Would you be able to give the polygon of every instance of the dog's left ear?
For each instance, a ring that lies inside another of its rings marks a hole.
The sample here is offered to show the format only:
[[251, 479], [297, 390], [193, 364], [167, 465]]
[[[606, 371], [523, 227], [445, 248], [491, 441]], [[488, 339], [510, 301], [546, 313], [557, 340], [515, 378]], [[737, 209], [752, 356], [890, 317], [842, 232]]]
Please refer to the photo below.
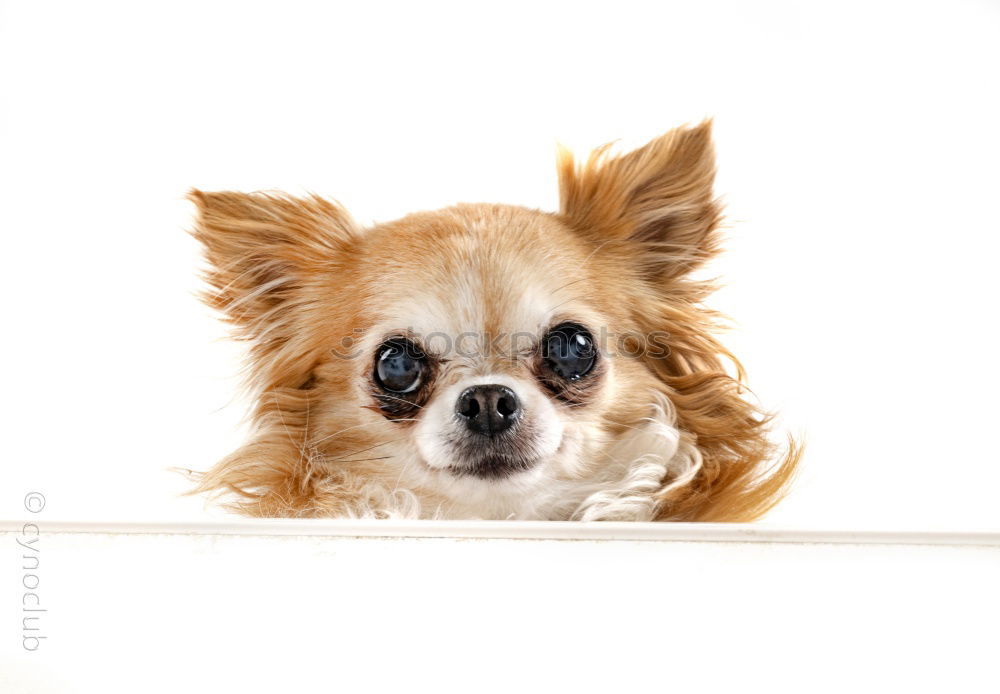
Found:
[[667, 280], [682, 276], [712, 256], [716, 249], [715, 231], [721, 219], [720, 207], [713, 197], [715, 167], [710, 120], [696, 126], [676, 128], [636, 150], [620, 156], [609, 156], [610, 144], [596, 149], [582, 165], [578, 165], [567, 150], [560, 150], [558, 164], [562, 214], [572, 226], [599, 245], [617, 241], [626, 246], [641, 271], [653, 280]]

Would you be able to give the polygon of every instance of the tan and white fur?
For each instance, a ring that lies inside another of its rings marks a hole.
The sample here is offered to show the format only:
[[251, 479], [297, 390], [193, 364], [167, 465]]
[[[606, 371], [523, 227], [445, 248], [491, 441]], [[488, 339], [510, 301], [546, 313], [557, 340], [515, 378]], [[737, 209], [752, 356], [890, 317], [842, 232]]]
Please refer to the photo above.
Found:
[[[336, 203], [316, 197], [298, 199], [279, 194], [192, 192], [199, 213], [194, 233], [207, 252], [208, 303], [221, 310], [248, 347], [254, 431], [250, 441], [199, 477], [197, 491], [222, 494], [234, 510], [254, 516], [747, 521], [761, 516], [784, 495], [800, 455], [794, 441], [782, 452], [768, 439], [769, 418], [744, 396], [740, 365], [714, 338], [718, 317], [702, 305], [712, 286], [691, 274], [716, 253], [721, 212], [712, 191], [715, 167], [709, 123], [671, 131], [640, 149], [617, 157], [603, 147], [581, 164], [562, 151], [558, 163], [561, 204], [558, 214], [495, 204], [467, 204], [361, 229]], [[601, 349], [591, 372], [573, 383], [557, 381], [543, 347], [555, 325], [583, 326]], [[517, 405], [516, 425], [501, 437], [476, 438], [457, 403], [465, 392], [502, 387]], [[412, 394], [385, 390], [377, 373], [387, 339], [416, 344], [422, 355], [421, 386]], [[514, 462], [511, 470], [486, 470], [497, 459]], [[660, 335], [656, 350], [642, 340]]]

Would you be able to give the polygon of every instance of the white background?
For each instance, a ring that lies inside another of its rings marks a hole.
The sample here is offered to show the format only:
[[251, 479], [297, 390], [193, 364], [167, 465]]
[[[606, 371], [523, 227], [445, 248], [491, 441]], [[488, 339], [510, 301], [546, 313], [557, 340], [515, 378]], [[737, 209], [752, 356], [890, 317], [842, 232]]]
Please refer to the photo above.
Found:
[[44, 491], [51, 516], [63, 518], [176, 518], [205, 516], [200, 500], [175, 498], [184, 482], [165, 471], [170, 465], [204, 469], [239, 444], [245, 403], [235, 398], [240, 351], [196, 298], [199, 250], [186, 234], [192, 210], [182, 198], [189, 187], [313, 191], [339, 198], [363, 223], [462, 201], [498, 201], [554, 209], [557, 198], [553, 160], [557, 140], [579, 151], [613, 139], [633, 147], [677, 124], [715, 117], [722, 193], [731, 223], [729, 254], [714, 267], [728, 285], [713, 301], [739, 323], [727, 341], [747, 365], [753, 389], [809, 446], [800, 483], [770, 523], [837, 527], [999, 528], [997, 313], [1000, 9], [993, 2], [681, 3], [338, 4], [178, 2], [8, 2], [0, 5], [0, 228], [4, 317], [0, 518], [20, 519], [25, 492]]

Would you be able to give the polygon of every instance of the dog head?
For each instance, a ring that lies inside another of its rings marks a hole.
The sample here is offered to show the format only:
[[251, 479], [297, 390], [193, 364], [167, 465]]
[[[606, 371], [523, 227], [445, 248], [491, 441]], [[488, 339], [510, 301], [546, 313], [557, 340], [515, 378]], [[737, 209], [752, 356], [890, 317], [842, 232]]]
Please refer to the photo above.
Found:
[[580, 166], [565, 152], [559, 161], [561, 210], [556, 214], [503, 205], [460, 205], [362, 229], [334, 202], [267, 194], [191, 193], [200, 211], [195, 236], [204, 244], [208, 261], [209, 302], [222, 311], [249, 345], [256, 428], [254, 439], [202, 477], [199, 489], [236, 492], [239, 510], [260, 515], [396, 515], [480, 518], [674, 518], [740, 520], [757, 516], [778, 500], [798, 458], [794, 448], [769, 475], [760, 469], [772, 453], [763, 417], [739, 395], [739, 384], [724, 368], [725, 351], [711, 335], [712, 315], [699, 304], [710, 288], [689, 275], [715, 252], [720, 211], [712, 195], [714, 163], [708, 124], [674, 130], [635, 152], [613, 158], [602, 148]]

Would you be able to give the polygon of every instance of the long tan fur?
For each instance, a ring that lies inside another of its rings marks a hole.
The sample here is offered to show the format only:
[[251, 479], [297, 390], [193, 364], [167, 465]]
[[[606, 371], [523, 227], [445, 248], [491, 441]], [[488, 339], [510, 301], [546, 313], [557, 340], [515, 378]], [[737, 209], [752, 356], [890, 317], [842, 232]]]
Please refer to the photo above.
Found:
[[[665, 497], [658, 517], [673, 520], [746, 522], [760, 518], [784, 497], [794, 477], [803, 448], [791, 437], [784, 455], [775, 460], [778, 449], [768, 438], [770, 418], [745, 397], [743, 366], [714, 336], [720, 316], [701, 303], [714, 289], [713, 283], [688, 279], [688, 275], [719, 252], [721, 207], [714, 197], [715, 160], [709, 120], [696, 127], [675, 129], [642, 148], [618, 157], [608, 156], [610, 145], [598, 149], [579, 167], [569, 152], [561, 150], [558, 164], [562, 212], [574, 227], [605, 247], [605, 251], [632, 257], [640, 275], [636, 279], [634, 320], [648, 331], [663, 331], [670, 335], [670, 356], [648, 360], [649, 367], [662, 379], [683, 430], [693, 435], [705, 462], [692, 484], [672, 491]], [[735, 368], [735, 378], [726, 373], [726, 360]]]

